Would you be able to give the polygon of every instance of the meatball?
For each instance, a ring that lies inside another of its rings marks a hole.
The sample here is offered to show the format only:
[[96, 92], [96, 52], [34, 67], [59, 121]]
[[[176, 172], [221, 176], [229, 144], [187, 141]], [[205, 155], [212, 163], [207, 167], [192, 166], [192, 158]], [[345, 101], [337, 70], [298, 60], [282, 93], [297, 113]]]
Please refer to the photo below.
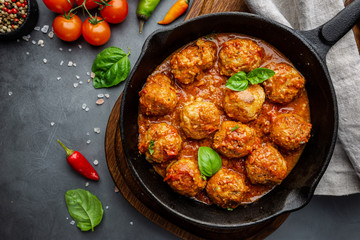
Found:
[[221, 124], [219, 131], [215, 134], [213, 142], [213, 147], [225, 156], [229, 158], [238, 158], [243, 157], [251, 153], [254, 148], [257, 144], [257, 139], [255, 135], [255, 130], [241, 123], [230, 121], [226, 121]]
[[224, 109], [228, 116], [232, 118], [245, 123], [250, 121], [256, 119], [260, 111], [265, 100], [265, 94], [263, 88], [259, 85], [255, 84], [249, 86], [246, 90], [242, 91], [234, 91], [230, 89], [226, 88], [225, 92], [224, 101]]
[[275, 75], [269, 79], [264, 82], [263, 84], [267, 98], [273, 102], [278, 103], [285, 104], [291, 102], [298, 94], [300, 89], [304, 88], [305, 83], [305, 79], [291, 66], [285, 63], [271, 63], [265, 67], [275, 71]]
[[312, 126], [311, 124], [306, 122], [299, 116], [295, 114], [281, 114], [275, 118], [270, 127], [270, 137], [274, 143], [283, 148], [289, 150], [294, 150], [298, 148], [309, 140]]
[[259, 67], [263, 56], [263, 50], [258, 44], [251, 40], [247, 39], [233, 39], [224, 43], [219, 53], [219, 58], [220, 62], [219, 66], [221, 75], [231, 76], [236, 73], [240, 71], [250, 72], [254, 69]]
[[196, 45], [189, 46], [179, 52], [174, 54], [170, 62], [171, 66], [171, 71], [175, 79], [180, 82], [184, 84], [189, 84], [193, 82], [195, 78], [203, 69], [207, 69], [213, 66], [216, 59], [216, 45], [212, 42], [199, 39], [196, 43]]
[[166, 75], [162, 74], [158, 74], [149, 77], [143, 89], [139, 92], [140, 100], [140, 109], [143, 114], [148, 115], [154, 115], [158, 116], [168, 114], [172, 112], [176, 106], [178, 101], [176, 89], [171, 85], [171, 81]]
[[256, 150], [249, 155], [245, 163], [246, 172], [248, 177], [253, 184], [263, 184], [267, 185], [280, 184], [287, 174], [287, 167], [286, 162], [282, 156], [279, 151], [270, 145], [266, 144], [266, 145], [256, 149]]
[[196, 195], [205, 188], [207, 181], [202, 177], [196, 160], [191, 158], [182, 158], [177, 161], [169, 165], [166, 171], [166, 176], [164, 179], [169, 185], [172, 189], [180, 194], [188, 197], [192, 197]]
[[217, 108], [213, 103], [209, 102], [201, 101], [203, 102], [193, 102], [189, 104], [184, 106], [180, 114], [180, 126], [187, 136], [194, 139], [201, 139], [205, 138], [210, 134], [219, 129], [220, 121], [220, 112]]
[[150, 125], [150, 126], [144, 135], [141, 139], [139, 143], [139, 149], [141, 153], [145, 153], [146, 158], [150, 163], [155, 162], [160, 163], [165, 162], [177, 156], [180, 150], [181, 150], [182, 140], [176, 129], [172, 126], [166, 123], [158, 123]]
[[219, 206], [223, 208], [235, 208], [244, 201], [245, 195], [248, 191], [248, 186], [246, 186], [244, 176], [230, 169], [222, 168], [214, 175], [210, 178], [206, 187], [206, 191], [208, 195], [212, 202]]

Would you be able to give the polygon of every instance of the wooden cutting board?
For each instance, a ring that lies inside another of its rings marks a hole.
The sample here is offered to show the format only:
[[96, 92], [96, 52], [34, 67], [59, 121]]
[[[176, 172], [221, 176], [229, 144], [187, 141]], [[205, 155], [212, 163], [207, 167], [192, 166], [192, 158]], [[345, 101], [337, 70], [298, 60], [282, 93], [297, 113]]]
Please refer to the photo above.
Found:
[[[119, 126], [119, 119], [121, 100], [121, 95], [114, 106], [109, 118], [106, 131], [105, 140], [105, 146], [106, 158], [109, 170], [116, 185], [124, 197], [134, 208], [150, 220], [181, 238], [186, 239], [199, 240], [212, 237], [208, 233], [200, 229], [195, 229], [187, 231], [177, 226], [150, 209], [137, 198], [133, 193], [135, 190], [137, 193], [141, 190], [134, 179], [130, 179], [132, 175], [123, 154]], [[249, 11], [243, 0], [225, 0], [221, 1], [213, 0], [194, 0], [190, 9], [187, 14], [185, 20], [201, 15], [215, 12], [238, 11]], [[246, 231], [238, 232], [235, 237], [231, 235], [231, 239], [263, 239], [269, 235], [274, 231], [285, 221], [289, 214], [285, 214], [264, 223], [246, 229]], [[353, 30], [358, 41], [360, 38], [359, 24]], [[224, 235], [215, 239], [228, 239], [230, 236]], [[352, 2], [348, 0], [346, 4]]]

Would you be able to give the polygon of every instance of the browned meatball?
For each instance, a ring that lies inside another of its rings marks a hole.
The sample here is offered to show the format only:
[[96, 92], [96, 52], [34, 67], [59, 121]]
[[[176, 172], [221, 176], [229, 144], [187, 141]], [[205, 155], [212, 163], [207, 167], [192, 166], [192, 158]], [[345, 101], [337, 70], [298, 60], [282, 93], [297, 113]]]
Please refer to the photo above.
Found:
[[246, 186], [244, 176], [230, 169], [222, 168], [214, 175], [210, 178], [206, 187], [206, 191], [208, 195], [212, 202], [219, 206], [223, 208], [234, 208], [238, 206], [244, 199], [246, 192], [248, 192], [248, 186]]
[[264, 185], [271, 184], [269, 185], [276, 184], [280, 184], [287, 174], [287, 167], [286, 162], [278, 150], [268, 144], [259, 148], [258, 148], [253, 152], [249, 155], [245, 163], [246, 171], [248, 177], [253, 184], [266, 184]]
[[289, 65], [285, 63], [271, 63], [265, 67], [275, 71], [275, 75], [269, 79], [264, 82], [263, 84], [267, 98], [272, 101], [278, 103], [285, 104], [291, 102], [297, 95], [300, 89], [304, 88], [305, 80], [294, 68]]
[[155, 162], [160, 163], [165, 162], [177, 156], [180, 150], [181, 150], [182, 140], [176, 129], [172, 126], [166, 123], [158, 123], [150, 125], [150, 126], [142, 138], [139, 143], [139, 149], [141, 153], [145, 153], [146, 159], [150, 162]]
[[245, 123], [250, 121], [256, 119], [260, 111], [265, 100], [265, 94], [263, 89], [259, 84], [255, 84], [249, 86], [246, 90], [242, 91], [234, 91], [230, 89], [226, 88], [225, 92], [224, 101], [224, 109], [228, 116], [232, 118]]
[[140, 109], [143, 114], [148, 115], [154, 115], [158, 116], [168, 114], [172, 112], [176, 106], [178, 101], [176, 89], [171, 85], [171, 81], [166, 75], [162, 74], [158, 74], [149, 77], [143, 89], [139, 92], [140, 100]]
[[250, 72], [254, 69], [259, 67], [263, 56], [263, 50], [258, 44], [251, 40], [247, 39], [233, 39], [223, 43], [223, 44], [221, 49], [219, 53], [219, 58], [220, 62], [219, 66], [221, 75], [231, 76], [236, 73], [240, 71]]
[[194, 82], [195, 78], [203, 69], [207, 69], [213, 66], [216, 59], [216, 47], [215, 43], [209, 41], [205, 41], [200, 38], [196, 43], [196, 45], [189, 46], [179, 52], [174, 54], [170, 62], [171, 66], [171, 71], [174, 76], [176, 80], [184, 84], [188, 84]]
[[230, 121], [226, 121], [221, 124], [219, 131], [215, 134], [213, 142], [213, 147], [225, 156], [229, 158], [238, 158], [243, 157], [247, 155], [252, 152], [252, 151], [256, 145], [256, 141], [255, 130], [241, 123]]
[[189, 197], [193, 197], [205, 188], [207, 181], [202, 177], [196, 160], [191, 158], [182, 158], [177, 161], [169, 165], [166, 171], [166, 176], [164, 180], [167, 182], [172, 189], [182, 195]]
[[282, 114], [278, 116], [273, 122], [270, 128], [270, 136], [273, 142], [285, 149], [290, 150], [294, 150], [298, 148], [309, 140], [312, 126], [311, 124], [306, 122], [299, 116], [295, 114]]
[[183, 130], [188, 137], [195, 139], [202, 139], [206, 137], [210, 134], [219, 129], [220, 121], [220, 113], [216, 106], [212, 103], [203, 101], [201, 102], [193, 102], [189, 104], [184, 106], [180, 114], [180, 125]]

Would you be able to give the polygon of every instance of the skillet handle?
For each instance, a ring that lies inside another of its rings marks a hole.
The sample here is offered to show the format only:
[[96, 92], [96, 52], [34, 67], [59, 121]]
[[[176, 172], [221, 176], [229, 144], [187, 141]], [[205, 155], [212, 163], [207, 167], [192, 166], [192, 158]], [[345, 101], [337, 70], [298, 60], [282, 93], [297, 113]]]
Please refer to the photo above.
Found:
[[355, 0], [341, 11], [333, 18], [327, 22], [323, 25], [315, 29], [307, 31], [300, 31], [300, 35], [301, 34], [314, 44], [317, 51], [320, 55], [323, 60], [325, 61], [326, 55], [330, 48], [346, 34], [360, 19], [360, 0]]

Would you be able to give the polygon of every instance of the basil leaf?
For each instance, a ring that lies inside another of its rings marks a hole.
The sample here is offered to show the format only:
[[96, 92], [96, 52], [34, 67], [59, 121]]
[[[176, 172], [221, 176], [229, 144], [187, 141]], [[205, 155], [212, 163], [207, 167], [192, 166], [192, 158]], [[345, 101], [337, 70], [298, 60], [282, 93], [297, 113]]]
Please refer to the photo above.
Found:
[[94, 227], [98, 225], [101, 221], [103, 216], [103, 209], [101, 203], [96, 196], [92, 194], [88, 191], [81, 189], [73, 189], [75, 190], [70, 190], [65, 193], [65, 199], [69, 213], [76, 222], [77, 223], [77, 227], [81, 229], [81, 231], [86, 231], [90, 230], [94, 231]]
[[235, 126], [232, 128], [231, 127], [231, 132], [232, 132], [239, 128], [239, 126], [237, 125]]
[[242, 91], [247, 89], [248, 87], [248, 82], [246, 78], [246, 73], [242, 71], [231, 76], [228, 80], [225, 86], [230, 89], [236, 91]]
[[213, 176], [215, 173], [219, 171], [222, 165], [222, 162], [220, 157], [216, 151], [208, 147], [200, 147], [198, 150], [198, 161], [199, 169], [202, 175], [209, 177]]
[[148, 150], [151, 156], [154, 152], [154, 148], [155, 140], [151, 140], [149, 143]]
[[247, 80], [252, 84], [257, 84], [261, 83], [275, 75], [275, 73], [273, 70], [265, 68], [258, 68], [253, 70], [247, 74]]
[[105, 49], [97, 55], [92, 66], [92, 70], [95, 74], [93, 81], [93, 86], [96, 88], [111, 87], [116, 85], [125, 80], [129, 74], [130, 70], [130, 61], [128, 57], [130, 53], [126, 54], [122, 49], [115, 47], [110, 47]]

